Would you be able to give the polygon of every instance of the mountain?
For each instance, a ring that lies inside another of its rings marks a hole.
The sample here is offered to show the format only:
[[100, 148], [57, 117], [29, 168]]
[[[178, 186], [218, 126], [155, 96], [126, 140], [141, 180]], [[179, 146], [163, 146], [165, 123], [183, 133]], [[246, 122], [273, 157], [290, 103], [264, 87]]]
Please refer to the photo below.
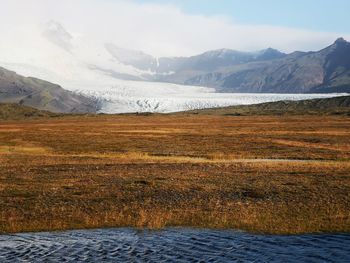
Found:
[[105, 46], [112, 56], [120, 62], [126, 65], [132, 66], [141, 70], [151, 71], [155, 74], [173, 73], [177, 74], [182, 71], [202, 71], [207, 72], [234, 65], [238, 65], [255, 61], [259, 61], [270, 60], [286, 56], [286, 54], [282, 53], [277, 50], [270, 48], [256, 52], [243, 52], [227, 49], [222, 49], [209, 51], [199, 55], [188, 57], [166, 57], [156, 58], [142, 52], [119, 48], [112, 44], [106, 44]]
[[179, 58], [159, 58], [158, 67], [152, 80], [166, 82], [188, 85], [194, 85], [217, 88], [215, 85], [211, 85], [210, 81], [202, 81], [194, 82], [190, 81], [198, 76], [202, 76], [214, 72], [218, 72], [224, 70], [228, 67], [236, 65], [244, 65], [251, 62], [264, 61], [267, 59], [274, 59], [282, 57], [286, 55], [271, 49], [264, 50], [257, 52], [243, 52], [227, 49], [218, 49], [220, 50], [209, 51], [199, 55], [186, 58], [185, 57]]
[[238, 65], [247, 63], [255, 61], [262, 61], [267, 59], [271, 59], [280, 58], [286, 55], [277, 51], [278, 50], [269, 49], [256, 52], [243, 52], [227, 49], [218, 49], [220, 50], [209, 51], [199, 55], [186, 58], [159, 58], [159, 65], [157, 71], [160, 72], [174, 71], [177, 73], [180, 71], [192, 70], [203, 71], [213, 71], [222, 68], [234, 65]]
[[141, 70], [149, 71], [147, 70], [153, 71], [157, 69], [158, 65], [157, 59], [141, 51], [138, 51], [130, 50], [118, 47], [112, 43], [106, 43], [105, 46], [106, 50], [118, 61], [126, 65], [130, 65]]
[[315, 52], [295, 52], [277, 59], [268, 59], [264, 61], [254, 61], [239, 65], [235, 65], [204, 74], [198, 75], [185, 81], [185, 84], [192, 85], [200, 85], [214, 87], [221, 92], [242, 92], [265, 93], [315, 93], [338, 92], [350, 92], [350, 43], [341, 38], [330, 46], [322, 50]]
[[133, 92], [134, 86], [139, 86], [134, 83], [139, 81], [153, 83], [155, 87], [157, 82], [194, 86], [200, 86], [204, 88], [214, 88], [217, 92], [228, 93], [304, 93], [350, 92], [350, 46], [349, 42], [340, 38], [332, 45], [322, 50], [314, 52], [294, 52], [288, 55], [272, 48], [254, 52], [244, 52], [228, 49], [221, 49], [208, 51], [198, 55], [187, 57], [162, 57], [158, 58], [140, 51], [136, 51], [118, 47], [117, 43], [110, 43], [102, 39], [97, 39], [67, 30], [63, 25], [56, 21], [51, 21], [44, 25], [26, 25], [18, 29], [8, 30], [0, 43], [0, 66], [15, 71], [24, 76], [30, 76], [58, 84], [65, 89], [83, 93], [87, 90], [91, 92], [118, 88], [122, 92], [130, 88]]
[[[318, 52], [295, 52], [287, 55], [272, 48], [254, 52], [242, 52], [229, 49], [222, 49], [210, 51], [192, 57], [169, 57], [157, 58], [140, 51], [135, 51], [118, 47], [117, 43], [110, 43], [104, 39], [96, 39], [78, 32], [72, 32], [57, 21], [51, 21], [42, 25], [27, 24], [20, 27], [6, 30], [0, 43], [0, 67], [13, 71], [26, 78], [26, 86], [40, 91], [20, 91], [18, 86], [9, 92], [10, 82], [6, 83], [6, 91], [0, 94], [0, 102], [19, 102], [43, 109], [64, 112], [71, 111], [88, 112], [96, 110], [96, 102], [98, 102], [99, 112], [111, 113], [132, 112], [171, 112], [192, 109], [264, 102], [287, 99], [294, 100], [323, 97], [318, 94], [295, 95], [291, 94], [237, 94], [228, 92], [253, 93], [295, 93], [348, 91], [348, 43], [340, 38], [333, 46]], [[323, 96], [337, 96], [337, 94]], [[82, 105], [83, 109], [76, 106]]]
[[[108, 51], [113, 57], [124, 65], [131, 66], [139, 70], [145, 71], [142, 75], [145, 80], [167, 82], [179, 84], [188, 84], [191, 79], [198, 76], [223, 69], [235, 65], [240, 65], [252, 62], [271, 60], [284, 57], [287, 55], [274, 49], [270, 48], [256, 52], [242, 52], [229, 49], [222, 49], [209, 51], [199, 55], [188, 57], [166, 57], [156, 58], [142, 52], [119, 48], [113, 44], [106, 44], [105, 46]], [[196, 85], [202, 85], [199, 83], [192, 83]]]
[[76, 113], [95, 112], [98, 110], [98, 106], [97, 102], [89, 98], [65, 90], [59, 86], [46, 81], [30, 77], [24, 77], [19, 75], [12, 71], [10, 71], [0, 67], [0, 103], [16, 103], [22, 105], [30, 106], [38, 109], [51, 111], [53, 112]]
[[218, 92], [251, 93], [321, 93], [350, 92], [350, 43], [340, 37], [331, 45], [319, 51], [313, 52], [294, 52], [288, 55], [272, 48], [254, 52], [243, 52], [227, 49], [209, 51], [199, 55], [188, 57], [169, 57], [155, 58], [142, 52], [118, 49], [112, 45], [108, 45], [109, 52], [121, 63], [147, 72], [142, 75], [144, 80], [215, 88]]

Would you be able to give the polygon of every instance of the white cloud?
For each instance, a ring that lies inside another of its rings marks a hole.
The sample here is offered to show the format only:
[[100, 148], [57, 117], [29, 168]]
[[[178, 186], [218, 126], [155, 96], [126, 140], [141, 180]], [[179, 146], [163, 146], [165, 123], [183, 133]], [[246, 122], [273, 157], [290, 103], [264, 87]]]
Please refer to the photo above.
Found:
[[[126, 0], [1, 0], [0, 13], [0, 32], [9, 31], [14, 27], [23, 24], [43, 24], [50, 20], [56, 20], [63, 24], [68, 31], [74, 36], [86, 36], [108, 43], [112, 42], [122, 47], [140, 50], [158, 56], [175, 56], [196, 54], [210, 49], [227, 48], [250, 51], [271, 47], [287, 52], [291, 52], [295, 50], [317, 50], [332, 43], [341, 34], [328, 32], [318, 32], [289, 28], [264, 25], [240, 25], [226, 17], [220, 16], [212, 16], [190, 15], [171, 5], [140, 4]], [[341, 35], [347, 39], [350, 39], [350, 35]]]

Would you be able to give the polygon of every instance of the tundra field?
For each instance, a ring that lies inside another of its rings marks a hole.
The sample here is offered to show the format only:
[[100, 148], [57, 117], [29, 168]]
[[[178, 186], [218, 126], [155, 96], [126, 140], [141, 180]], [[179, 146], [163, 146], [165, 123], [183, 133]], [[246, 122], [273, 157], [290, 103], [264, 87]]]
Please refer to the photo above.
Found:
[[30, 120], [0, 121], [0, 233], [108, 227], [147, 227], [156, 229], [169, 226], [182, 226], [212, 228], [236, 228], [255, 232], [288, 234], [316, 232], [350, 232], [350, 118], [345, 116], [216, 116], [178, 114], [174, 115], [69, 116], [47, 117]]

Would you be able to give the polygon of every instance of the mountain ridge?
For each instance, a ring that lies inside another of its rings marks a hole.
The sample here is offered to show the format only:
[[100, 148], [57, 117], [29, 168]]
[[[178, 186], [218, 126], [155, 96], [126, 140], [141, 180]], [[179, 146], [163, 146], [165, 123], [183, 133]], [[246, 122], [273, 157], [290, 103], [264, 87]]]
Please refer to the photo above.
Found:
[[142, 58], [147, 57], [148, 62], [137, 59], [137, 51], [133, 53], [133, 60], [124, 59], [122, 63], [145, 70], [147, 69], [155, 73], [150, 75], [143, 75], [147, 80], [173, 83], [178, 84], [202, 86], [214, 88], [220, 92], [267, 93], [315, 93], [350, 92], [350, 43], [343, 38], [339, 38], [331, 45], [318, 51], [303, 52], [298, 50], [287, 55], [271, 47], [257, 52], [244, 52], [228, 49], [220, 49], [208, 51], [195, 56], [185, 57], [164, 57], [156, 59], [142, 52]]
[[[245, 64], [245, 68], [239, 66], [233, 67], [226, 72], [222, 71], [216, 71], [212, 73], [201, 75], [188, 80], [186, 84], [196, 85], [200, 83], [202, 86], [209, 82], [209, 86], [215, 86], [220, 92], [253, 92], [266, 93], [270, 92], [287, 93], [299, 93], [350, 92], [350, 43], [344, 40], [342, 41], [338, 40], [333, 44], [317, 52], [294, 52], [282, 58], [260, 63], [253, 62]], [[216, 80], [212, 81], [216, 76]]]
[[[43, 26], [39, 25], [26, 25], [22, 30], [14, 30], [9, 37], [0, 42], [0, 46], [4, 52], [0, 53], [0, 66], [13, 70], [24, 76], [32, 76], [55, 83], [68, 90], [78, 92], [86, 90], [106, 90], [106, 87], [119, 87], [123, 89], [137, 81], [153, 83], [158, 82], [194, 86], [201, 86], [206, 89], [210, 88], [223, 93], [325, 93], [350, 92], [349, 57], [350, 53], [346, 39], [339, 38], [332, 46], [319, 51], [304, 52], [298, 51], [286, 54], [270, 47], [259, 51], [251, 52], [243, 52], [230, 49], [223, 49], [213, 50], [189, 57], [162, 57], [158, 58], [140, 51], [136, 51], [118, 47], [115, 43], [111, 43], [72, 32], [56, 21], [51, 21]], [[19, 36], [27, 41], [18, 41]], [[122, 81], [131, 81], [128, 83]]]

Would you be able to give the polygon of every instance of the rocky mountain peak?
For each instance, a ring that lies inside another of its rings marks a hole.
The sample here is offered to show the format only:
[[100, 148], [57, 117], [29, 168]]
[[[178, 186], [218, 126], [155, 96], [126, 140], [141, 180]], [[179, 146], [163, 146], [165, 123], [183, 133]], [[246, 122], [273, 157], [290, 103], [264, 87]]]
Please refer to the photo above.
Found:
[[279, 51], [270, 47], [266, 49], [259, 52], [259, 56], [257, 58], [260, 60], [267, 60], [281, 58], [285, 56], [286, 54]]
[[342, 38], [338, 38], [331, 46], [333, 50], [340, 48], [349, 47], [350, 47], [350, 42], [346, 41], [345, 39], [341, 37]]
[[334, 43], [335, 44], [348, 43], [344, 38], [341, 37], [337, 39]]

